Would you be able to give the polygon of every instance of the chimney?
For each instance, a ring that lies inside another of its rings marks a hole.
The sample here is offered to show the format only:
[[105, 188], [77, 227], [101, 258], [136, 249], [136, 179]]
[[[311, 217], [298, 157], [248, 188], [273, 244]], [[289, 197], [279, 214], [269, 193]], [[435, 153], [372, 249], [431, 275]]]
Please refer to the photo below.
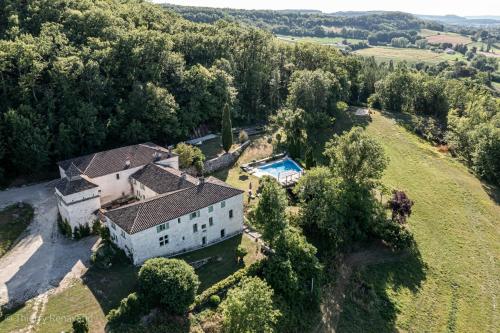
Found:
[[173, 147], [174, 146], [170, 145], [167, 147], [168, 151], [168, 157], [171, 157], [172, 155]]
[[130, 159], [126, 158], [128, 159], [125, 161], [125, 169], [128, 169], [130, 166], [130, 162], [131, 164]]
[[205, 178], [203, 177], [199, 177], [199, 184], [204, 184], [205, 182]]

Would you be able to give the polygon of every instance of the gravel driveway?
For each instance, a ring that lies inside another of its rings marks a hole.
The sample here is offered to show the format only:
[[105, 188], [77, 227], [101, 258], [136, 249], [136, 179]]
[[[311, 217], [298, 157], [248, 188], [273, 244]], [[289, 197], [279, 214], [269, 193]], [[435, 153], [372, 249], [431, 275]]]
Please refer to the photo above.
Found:
[[62, 279], [69, 274], [77, 276], [83, 273], [88, 266], [91, 250], [98, 238], [94, 236], [78, 241], [68, 240], [59, 234], [57, 228], [57, 207], [53, 188], [55, 181], [0, 191], [0, 208], [16, 202], [23, 201], [32, 204], [35, 209], [34, 219], [18, 243], [0, 259], [0, 305], [10, 306], [22, 303], [59, 285]]

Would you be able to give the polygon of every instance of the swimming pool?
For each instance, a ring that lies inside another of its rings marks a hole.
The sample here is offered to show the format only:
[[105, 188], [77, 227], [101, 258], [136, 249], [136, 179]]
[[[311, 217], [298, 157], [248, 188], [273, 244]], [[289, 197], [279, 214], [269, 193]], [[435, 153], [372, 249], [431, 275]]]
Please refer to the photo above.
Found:
[[303, 170], [296, 162], [288, 158], [277, 161], [255, 168], [260, 171], [259, 173], [263, 174], [267, 174], [279, 180], [285, 175], [296, 174], [301, 174]]

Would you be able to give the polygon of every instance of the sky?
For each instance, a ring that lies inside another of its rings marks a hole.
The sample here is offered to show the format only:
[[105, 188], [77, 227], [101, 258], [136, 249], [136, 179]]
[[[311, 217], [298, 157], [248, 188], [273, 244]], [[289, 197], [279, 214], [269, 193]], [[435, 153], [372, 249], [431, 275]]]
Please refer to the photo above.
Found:
[[247, 9], [316, 9], [325, 12], [348, 11], [383, 10], [392, 11], [402, 11], [416, 14], [439, 15], [444, 15], [451, 14], [463, 16], [469, 16], [492, 15], [500, 16], [500, 0], [476, 0], [472, 1], [468, 0], [289, 0], [287, 1], [279, 0], [172, 0], [151, 0], [157, 3], [170, 3], [180, 5], [215, 7], [225, 7]]

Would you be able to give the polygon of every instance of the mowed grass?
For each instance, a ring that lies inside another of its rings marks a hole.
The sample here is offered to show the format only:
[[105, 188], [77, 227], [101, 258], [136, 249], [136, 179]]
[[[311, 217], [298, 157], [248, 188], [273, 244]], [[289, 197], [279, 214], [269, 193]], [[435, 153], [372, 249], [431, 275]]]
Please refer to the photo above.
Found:
[[393, 188], [403, 189], [415, 203], [409, 223], [421, 255], [422, 262], [410, 259], [365, 267], [353, 275], [340, 318], [337, 332], [500, 332], [500, 313], [499, 309], [500, 283], [500, 208], [480, 181], [470, 174], [464, 166], [448, 156], [439, 153], [436, 149], [396, 124], [395, 120], [377, 113], [366, 131], [382, 144], [390, 162], [383, 178], [384, 183]]
[[18, 238], [26, 229], [32, 220], [34, 212], [33, 207], [28, 204], [13, 204], [0, 210], [0, 257], [4, 255], [14, 244]]
[[451, 55], [444, 53], [436, 53], [429, 50], [409, 48], [397, 48], [381, 46], [376, 46], [355, 51], [356, 54], [367, 57], [374, 57], [377, 62], [384, 62], [388, 63], [391, 59], [395, 62], [400, 62], [405, 61], [410, 64], [422, 62], [428, 64], [436, 64], [443, 61], [448, 61], [463, 60], [465, 59], [463, 55], [458, 53]]

